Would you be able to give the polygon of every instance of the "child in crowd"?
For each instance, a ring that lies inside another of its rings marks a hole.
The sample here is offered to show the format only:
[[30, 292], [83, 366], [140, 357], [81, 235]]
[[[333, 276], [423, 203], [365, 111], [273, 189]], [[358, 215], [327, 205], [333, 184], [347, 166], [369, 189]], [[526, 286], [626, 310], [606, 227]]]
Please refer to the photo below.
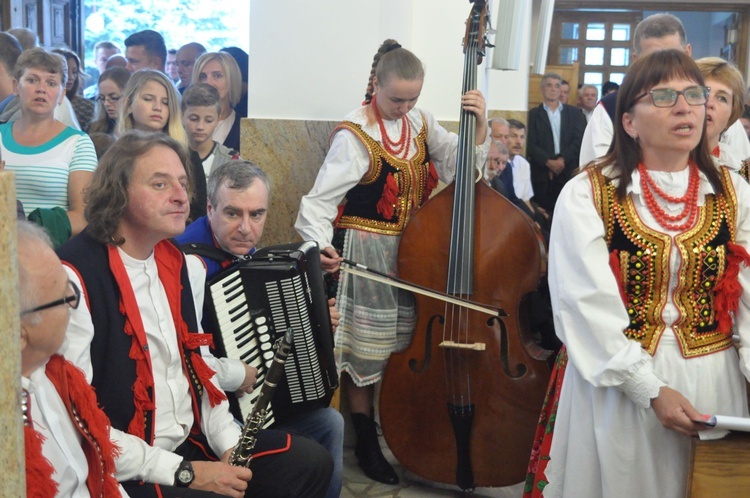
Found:
[[126, 86], [122, 97], [124, 101], [120, 108], [117, 133], [119, 136], [132, 129], [136, 129], [148, 132], [162, 132], [174, 139], [184, 146], [188, 145], [187, 137], [181, 121], [180, 100], [174, 85], [163, 72], [147, 69], [138, 71], [131, 76]]
[[204, 83], [198, 83], [190, 86], [184, 93], [181, 106], [182, 114], [182, 121], [187, 132], [191, 156], [198, 156], [205, 177], [207, 178], [211, 171], [221, 165], [231, 160], [240, 159], [239, 153], [213, 140], [212, 135], [219, 121], [220, 99], [218, 91], [213, 87]]
[[181, 102], [182, 122], [186, 131], [189, 144], [190, 160], [195, 186], [195, 194], [192, 199], [190, 207], [190, 219], [195, 220], [206, 214], [206, 180], [211, 171], [221, 165], [232, 160], [240, 159], [239, 153], [215, 141], [212, 135], [219, 121], [220, 99], [218, 91], [213, 87], [204, 83], [199, 83], [190, 85], [185, 91]]

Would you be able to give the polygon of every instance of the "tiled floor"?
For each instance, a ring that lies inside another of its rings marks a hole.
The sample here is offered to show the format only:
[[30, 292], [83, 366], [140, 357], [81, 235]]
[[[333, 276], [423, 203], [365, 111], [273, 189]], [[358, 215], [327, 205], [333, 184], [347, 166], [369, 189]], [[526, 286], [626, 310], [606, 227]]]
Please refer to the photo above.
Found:
[[[444, 497], [463, 496], [458, 487], [445, 487], [439, 484], [426, 482], [411, 474], [397, 463], [390, 452], [385, 449], [384, 453], [391, 463], [396, 463], [395, 468], [401, 480], [399, 485], [391, 486], [375, 482], [367, 478], [359, 468], [353, 449], [345, 446], [342, 498], [377, 497], [394, 497], [405, 498], [428, 497]], [[523, 483], [503, 488], [477, 488], [471, 496], [479, 498], [520, 498], [523, 492]]]

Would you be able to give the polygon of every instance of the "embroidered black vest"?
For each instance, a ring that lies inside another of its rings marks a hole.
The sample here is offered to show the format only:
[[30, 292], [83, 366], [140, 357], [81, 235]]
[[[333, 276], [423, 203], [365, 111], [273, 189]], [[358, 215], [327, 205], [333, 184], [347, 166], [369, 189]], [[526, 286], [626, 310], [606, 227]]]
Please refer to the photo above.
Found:
[[[653, 355], [666, 326], [661, 316], [669, 296], [671, 236], [647, 228], [640, 220], [630, 196], [623, 202], [618, 201], [613, 183], [596, 168], [589, 168], [587, 172], [591, 183], [596, 206], [604, 222], [611, 263], [621, 289], [630, 321], [624, 332], [628, 338], [638, 341], [649, 354]], [[722, 167], [721, 174], [725, 192], [723, 196], [707, 195], [694, 227], [676, 236], [675, 241], [682, 260], [673, 299], [681, 315], [672, 327], [685, 358], [712, 353], [732, 346], [731, 334], [723, 334], [718, 331], [717, 315], [713, 288], [726, 269], [728, 249], [726, 244], [735, 240], [736, 214], [736, 197], [729, 170]]]
[[[135, 405], [132, 387], [136, 378], [136, 361], [128, 356], [133, 343], [132, 338], [124, 332], [125, 318], [120, 309], [120, 290], [110, 270], [107, 247], [94, 239], [85, 230], [57, 250], [58, 256], [76, 272], [84, 286], [95, 332], [90, 347], [90, 352], [93, 375], [91, 385], [95, 388], [98, 401], [109, 418], [113, 427], [126, 433], [135, 412]], [[198, 330], [192, 293], [186, 265], [183, 264], [181, 272], [181, 307], [184, 320], [190, 330]], [[153, 410], [145, 412], [145, 439], [150, 445], [154, 438]], [[191, 394], [201, 395], [203, 390], [194, 375], [187, 375], [192, 387]], [[193, 430], [191, 436], [207, 449], [204, 436]], [[193, 407], [201, 406], [200, 400], [193, 399]], [[194, 411], [195, 421], [199, 422], [201, 414]], [[149, 389], [149, 398], [154, 401], [154, 393]], [[215, 458], [211, 453], [207, 453], [208, 458]]]
[[[333, 132], [344, 129], [350, 131], [360, 140], [367, 150], [370, 161], [370, 167], [357, 185], [350, 189], [346, 196], [346, 202], [335, 228], [351, 228], [389, 235], [400, 235], [413, 212], [427, 200], [431, 191], [428, 187], [430, 176], [430, 157], [427, 148], [427, 126], [423, 119], [423, 126], [416, 138], [416, 154], [408, 160], [399, 159], [385, 151], [381, 144], [365, 133], [360, 125], [346, 121], [341, 123]], [[392, 205], [393, 213], [388, 219], [378, 212], [377, 205], [383, 196], [389, 174], [395, 179], [398, 191]]]

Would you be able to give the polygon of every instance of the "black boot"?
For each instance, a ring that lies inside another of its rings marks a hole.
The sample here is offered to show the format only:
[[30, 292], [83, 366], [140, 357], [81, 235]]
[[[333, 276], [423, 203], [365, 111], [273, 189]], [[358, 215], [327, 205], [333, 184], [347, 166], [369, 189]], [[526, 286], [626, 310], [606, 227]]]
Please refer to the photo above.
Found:
[[355, 449], [355, 455], [357, 456], [359, 464], [367, 477], [375, 481], [387, 484], [394, 485], [399, 482], [398, 477], [393, 468], [386, 459], [381, 450], [378, 439], [377, 426], [372, 418], [362, 413], [352, 413], [351, 416], [354, 426], [357, 439]]

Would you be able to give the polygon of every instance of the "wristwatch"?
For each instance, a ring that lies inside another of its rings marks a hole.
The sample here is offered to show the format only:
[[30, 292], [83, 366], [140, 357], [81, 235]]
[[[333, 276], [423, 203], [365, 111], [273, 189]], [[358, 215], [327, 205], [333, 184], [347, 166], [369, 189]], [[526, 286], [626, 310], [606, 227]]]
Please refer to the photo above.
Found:
[[180, 487], [188, 487], [193, 481], [195, 476], [192, 464], [189, 460], [183, 460], [180, 464], [175, 474], [175, 486]]

